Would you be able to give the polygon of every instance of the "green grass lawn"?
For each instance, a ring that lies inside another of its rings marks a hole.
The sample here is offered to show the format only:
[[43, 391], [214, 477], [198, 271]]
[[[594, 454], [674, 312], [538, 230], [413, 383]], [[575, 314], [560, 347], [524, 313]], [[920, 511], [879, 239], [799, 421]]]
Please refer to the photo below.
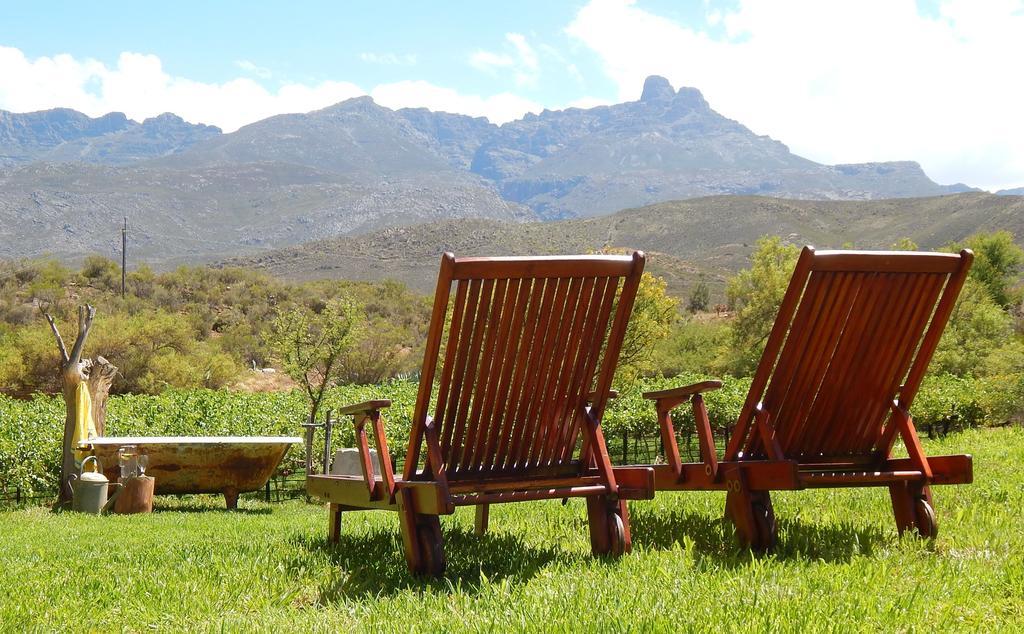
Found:
[[0, 627], [4, 630], [239, 630], [294, 631], [361, 630], [444, 631], [459, 630], [900, 631], [1024, 629], [1024, 429], [974, 430], [926, 443], [929, 452], [969, 452], [975, 455], [975, 484], [934, 489], [941, 532], [934, 544], [896, 534], [885, 489], [824, 490], [774, 494], [781, 541], [775, 554], [760, 559], [738, 549], [722, 516], [724, 495], [711, 493], [668, 493], [632, 506], [635, 551], [618, 561], [591, 558], [582, 500], [504, 505], [491, 508], [491, 532], [481, 540], [472, 535], [472, 508], [443, 519], [450, 568], [442, 581], [420, 581], [407, 575], [394, 514], [353, 512], [345, 516], [341, 543], [331, 548], [326, 543], [326, 509], [300, 502], [273, 504], [245, 500], [238, 512], [222, 511], [220, 498], [160, 498], [157, 511], [148, 516], [92, 517], [33, 508], [0, 514]]

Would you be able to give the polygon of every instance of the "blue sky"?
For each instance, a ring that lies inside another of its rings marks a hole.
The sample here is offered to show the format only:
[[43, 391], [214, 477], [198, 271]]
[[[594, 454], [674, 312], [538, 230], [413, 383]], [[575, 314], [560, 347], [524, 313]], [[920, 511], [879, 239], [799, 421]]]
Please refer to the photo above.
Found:
[[[597, 59], [573, 44], [563, 30], [583, 3], [528, 0], [514, 3], [480, 2], [262, 2], [179, 2], [169, 3], [109, 2], [18, 3], [4, 8], [0, 43], [21, 49], [30, 58], [68, 52], [77, 58], [93, 58], [112, 66], [124, 50], [157, 54], [168, 73], [206, 82], [223, 82], [239, 75], [238, 61], [247, 61], [270, 72], [253, 78], [271, 89], [285, 81], [312, 83], [328, 80], [342, 80], [368, 86], [407, 79], [419, 79], [477, 94], [501, 92], [508, 78], [472, 69], [467, 59], [477, 50], [502, 51], [505, 33], [520, 33], [554, 48], [580, 70], [581, 77], [570, 77], [563, 66], [551, 65], [535, 85], [524, 87], [520, 92], [555, 106], [589, 94], [613, 100], [618, 95], [614, 82], [601, 72]], [[686, 5], [702, 17], [703, 5], [699, 2]]]
[[733, 0], [728, 2], [637, 0], [478, 2], [4, 2], [0, 7], [0, 109], [26, 111], [66, 105], [94, 115], [118, 109], [137, 119], [167, 111], [230, 130], [272, 114], [315, 109], [363, 93], [392, 108], [416, 105], [492, 118], [499, 123], [532, 111], [637, 99], [645, 75], [664, 74], [674, 85], [697, 86], [719, 112], [788, 144], [796, 153], [827, 163], [917, 159], [940, 183], [963, 181], [989, 188], [1024, 185], [1024, 124], [1019, 116], [1024, 87], [1011, 70], [1024, 54], [1024, 0], [858, 0]]
[[[188, 1], [153, 3], [127, 2], [23, 2], [5, 4], [0, 22], [0, 44], [18, 48], [29, 58], [65, 53], [114, 65], [124, 50], [158, 55], [168, 73], [206, 82], [222, 82], [239, 75], [238, 61], [246, 61], [266, 71], [254, 79], [270, 88], [286, 81], [313, 83], [328, 80], [345, 80], [364, 86], [409, 79], [425, 80], [477, 95], [503, 91], [508, 77], [473, 70], [467, 60], [476, 50], [502, 50], [506, 33], [521, 33], [539, 46], [554, 49], [540, 54], [557, 63], [554, 51], [567, 63], [546, 65], [536, 84], [524, 87], [520, 92], [546, 105], [557, 106], [585, 96], [614, 100], [618, 95], [617, 85], [601, 69], [600, 60], [564, 32], [585, 1], [518, 0], [514, 2], [465, 1], [293, 2]], [[644, 0], [643, 8], [684, 23], [705, 26], [708, 7], [703, 1]], [[580, 74], [568, 73], [566, 65], [574, 63]]]

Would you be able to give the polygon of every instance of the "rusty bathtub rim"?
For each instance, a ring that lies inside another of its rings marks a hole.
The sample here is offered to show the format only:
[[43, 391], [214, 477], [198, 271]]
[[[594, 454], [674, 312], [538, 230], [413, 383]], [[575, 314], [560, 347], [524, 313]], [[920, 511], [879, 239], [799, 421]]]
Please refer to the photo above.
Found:
[[293, 444], [304, 442], [300, 437], [280, 436], [138, 436], [136, 437], [99, 437], [91, 439], [82, 444], [103, 445], [134, 445], [169, 444]]

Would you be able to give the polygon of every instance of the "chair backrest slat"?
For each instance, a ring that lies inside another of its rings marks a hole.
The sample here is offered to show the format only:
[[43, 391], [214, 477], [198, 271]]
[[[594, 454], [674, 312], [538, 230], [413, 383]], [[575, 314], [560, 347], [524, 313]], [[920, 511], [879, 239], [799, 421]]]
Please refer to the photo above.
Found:
[[768, 455], [750, 420], [759, 405], [770, 415], [780, 447], [789, 458], [824, 458], [867, 455], [888, 450], [880, 446], [893, 398], [909, 407], [970, 266], [973, 255], [967, 250], [958, 255], [896, 252], [816, 252], [805, 247], [771, 333], [735, 431], [727, 449], [726, 459]]
[[[455, 371], [455, 359], [458, 354], [464, 354], [469, 351], [467, 347], [460, 348], [458, 343], [463, 334], [464, 323], [468, 323], [467, 329], [472, 329], [472, 320], [466, 316], [466, 298], [469, 284], [459, 282], [453, 308], [451, 326], [451, 336], [445, 351], [445, 359], [438, 391], [436, 410], [436, 419], [440, 421], [444, 420], [452, 383], [452, 378]], [[450, 447], [451, 439], [450, 434], [446, 434], [442, 439], [442, 447]]]
[[479, 397], [474, 399], [468, 410], [467, 429], [462, 455], [457, 461], [453, 460], [452, 468], [459, 470], [471, 469], [482, 437], [487, 435], [481, 432], [481, 415], [486, 406], [486, 398], [492, 377], [496, 380], [491, 370], [495, 365], [495, 347], [500, 321], [504, 319], [503, 310], [504, 300], [508, 284], [508, 279], [499, 279], [495, 281], [485, 280], [484, 285], [492, 284], [493, 288], [486, 314], [487, 318], [487, 327], [480, 354], [474, 385]]
[[551, 385], [562, 342], [570, 279], [562, 277], [558, 279], [553, 301], [547, 315], [547, 332], [534, 385], [530, 395], [530, 402], [526, 418], [529, 426], [526, 436], [529, 440], [523, 444], [518, 460], [518, 466], [526, 467], [532, 464], [544, 433], [542, 426], [546, 397]]
[[479, 319], [478, 313], [484, 311], [484, 303], [480, 300], [482, 281], [474, 280], [469, 283], [466, 311], [460, 335], [460, 343], [454, 365], [454, 373], [449, 396], [448, 410], [444, 419], [438, 421], [443, 431], [442, 453], [449, 458], [452, 447], [461, 447], [465, 418], [465, 407], [469, 405], [461, 397], [463, 390], [469, 381], [475, 362], [473, 351], [478, 351], [484, 320]]
[[518, 452], [524, 427], [523, 418], [520, 414], [524, 400], [523, 395], [527, 385], [530, 372], [531, 359], [540, 353], [533, 348], [539, 324], [540, 308], [547, 280], [540, 279], [528, 281], [532, 286], [529, 298], [529, 308], [522, 327], [520, 340], [515, 358], [515, 369], [507, 403], [502, 409], [502, 432], [499, 438], [495, 456], [491, 469], [505, 469], [509, 467], [511, 457]]
[[567, 342], [567, 331], [575, 309], [578, 296], [578, 288], [573, 288], [579, 282], [578, 278], [570, 280], [562, 278], [559, 282], [553, 310], [558, 317], [552, 325], [552, 335], [546, 343], [539, 383], [532, 404], [529, 420], [533, 421], [532, 439], [524, 460], [524, 466], [532, 466], [536, 464], [538, 455], [546, 440], [548, 432], [547, 417], [554, 400], [553, 394], [558, 380]]
[[496, 449], [497, 438], [504, 421], [502, 403], [507, 401], [509, 383], [514, 365], [517, 330], [522, 322], [528, 288], [524, 280], [514, 279], [508, 283], [495, 348], [492, 375], [489, 383], [481, 419], [492, 423], [486, 433], [480, 435], [477, 454], [474, 461], [474, 468], [490, 468]]
[[778, 384], [773, 378], [764, 400], [764, 406], [777, 421], [775, 429], [784, 436], [795, 413], [807, 400], [815, 386], [814, 380], [819, 374], [823, 354], [831, 342], [831, 335], [836, 323], [835, 314], [842, 304], [842, 299], [849, 286], [847, 277], [824, 275], [821, 283], [814, 286], [814, 294], [812, 301], [802, 302], [795, 319], [806, 323], [804, 334], [791, 332], [781, 355], [783, 361], [789, 360], [788, 366], [793, 368], [790, 376], [786, 378], [777, 393], [773, 388]]
[[559, 362], [561, 366], [557, 381], [553, 382], [549, 408], [545, 412], [545, 426], [547, 430], [538, 459], [538, 465], [550, 465], [555, 458], [555, 454], [560, 452], [565, 430], [568, 425], [566, 421], [567, 401], [579, 402], [579, 395], [571, 393], [579, 387], [579, 374], [577, 366], [587, 314], [593, 306], [593, 297], [594, 277], [577, 280], [576, 288], [570, 290], [570, 295], [575, 295], [575, 308], [571, 321], [567, 320], [568, 328], [565, 336], [567, 344]]
[[[802, 346], [789, 344], [784, 347], [783, 355], [799, 356], [796, 372], [785, 399], [777, 404], [766, 399], [765, 406], [778, 420], [777, 431], [785, 439], [794, 428], [799, 428], [806, 419], [809, 408], [813, 403], [829, 367], [852, 304], [850, 298], [860, 291], [860, 281], [853, 273], [826, 274], [827, 282], [823, 287], [822, 302], [817, 309], [809, 340]], [[798, 313], [804, 310], [805, 304]]]
[[537, 390], [542, 384], [540, 375], [549, 359], [549, 353], [555, 336], [552, 326], [553, 309], [558, 286], [561, 280], [557, 278], [547, 279], [538, 317], [538, 322], [532, 347], [525, 384], [517, 405], [517, 415], [522, 421], [514, 448], [508, 457], [506, 468], [514, 468], [523, 465], [530, 449], [535, 431], [533, 420], [536, 413], [536, 400]]
[[885, 419], [920, 341], [925, 325], [932, 315], [936, 300], [945, 282], [946, 275], [934, 274], [918, 274], [914, 289], [902, 297], [897, 296], [889, 305], [890, 318], [882, 322], [878, 330], [882, 339], [893, 342], [870, 368], [866, 362], [857, 370], [870, 375], [875, 391], [869, 396], [881, 395], [873, 398], [866, 398], [861, 407], [859, 415], [853, 417], [843, 445], [839, 445], [837, 439], [822, 442], [820, 452], [835, 452], [841, 449], [847, 452], [861, 454], [868, 452], [874, 447], [880, 435], [881, 425], [875, 421]]
[[[440, 439], [441, 467], [449, 480], [470, 481], [500, 475], [537, 475], [578, 463], [579, 418], [590, 392], [596, 391], [592, 412], [603, 412], [644, 261], [642, 252], [629, 256], [594, 256], [535, 258], [455, 258], [447, 254], [438, 282], [438, 293], [431, 325], [422, 376], [431, 378], [431, 385], [422, 384], [414, 413], [409, 455], [418, 460], [430, 409], [431, 395], [437, 393], [433, 419]], [[404, 477], [411, 479], [432, 478], [439, 465], [425, 466], [407, 459]], [[445, 311], [452, 305], [450, 321], [435, 311]]]
[[[599, 283], [595, 285], [593, 298], [597, 303], [591, 305], [589, 315], [594, 315], [588, 322], [585, 331], [585, 340], [591, 340], [598, 333], [606, 331], [618, 289], [618, 281], [611, 278], [599, 278]], [[573, 415], [573, 411], [566, 411], [566, 434], [563, 438], [562, 452], [558, 457], [559, 462], [566, 460], [574, 447], [574, 443], [567, 440], [576, 438], [580, 430], [581, 418]], [[595, 347], [588, 347], [578, 360], [581, 373], [576, 377], [592, 377], [599, 363], [602, 351]], [[573, 402], [581, 402], [587, 395], [591, 385], [586, 381], [574, 380], [578, 390], [573, 393]]]
[[[862, 274], [862, 280], [860, 290], [850, 312], [850, 319], [846, 326], [843, 339], [838, 345], [832, 362], [821, 382], [825, 385], [839, 385], [842, 389], [828, 390], [822, 398], [816, 400], [810, 410], [809, 417], [812, 421], [829, 419], [836, 415], [838, 408], [845, 407], [844, 401], [850, 396], [846, 382], [856, 377], [870, 349], [869, 339], [878, 328], [887, 312], [887, 293], [899, 290], [904, 280], [898, 280], [896, 285], [890, 284], [887, 276]], [[791, 426], [782, 442], [788, 446], [819, 443], [825, 426], [806, 426], [799, 428]]]

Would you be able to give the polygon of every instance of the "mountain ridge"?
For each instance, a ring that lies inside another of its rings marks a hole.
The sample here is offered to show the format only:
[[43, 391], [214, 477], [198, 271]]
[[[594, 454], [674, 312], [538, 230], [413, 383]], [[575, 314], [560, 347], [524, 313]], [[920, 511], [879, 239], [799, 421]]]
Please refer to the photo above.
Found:
[[391, 110], [365, 95], [310, 112], [275, 115], [226, 134], [210, 126], [192, 125], [169, 113], [137, 123], [118, 112], [94, 119], [67, 109], [22, 115], [0, 114], [0, 185], [0, 256], [15, 257], [51, 253], [65, 258], [116, 247], [116, 227], [125, 215], [145, 240], [142, 251], [155, 262], [195, 258], [219, 258], [330, 237], [453, 218], [479, 217], [512, 222], [593, 217], [665, 201], [716, 195], [767, 195], [779, 198], [834, 200], [932, 196], [965, 190], [964, 185], [941, 186], [931, 181], [916, 162], [823, 165], [793, 154], [786, 145], [718, 114], [696, 88], [674, 89], [665, 78], [651, 76], [636, 101], [584, 109], [546, 110], [496, 127], [485, 119], [418, 108]]
[[123, 112], [113, 112], [94, 118], [69, 108], [57, 108], [48, 110], [20, 114], [0, 110], [0, 166], [10, 167], [38, 162], [79, 162], [121, 165], [181, 151], [195, 143], [222, 133], [220, 128], [203, 124], [192, 124], [169, 112], [145, 119], [141, 123], [128, 118]]

